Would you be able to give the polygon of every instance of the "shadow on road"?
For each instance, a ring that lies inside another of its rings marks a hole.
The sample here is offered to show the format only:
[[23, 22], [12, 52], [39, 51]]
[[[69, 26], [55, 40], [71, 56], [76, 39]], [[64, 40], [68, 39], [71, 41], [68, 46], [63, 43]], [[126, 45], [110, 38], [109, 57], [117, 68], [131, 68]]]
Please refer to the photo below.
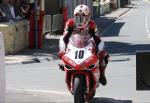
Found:
[[105, 48], [110, 54], [114, 54], [127, 55], [135, 55], [136, 53], [136, 51], [143, 50], [150, 50], [150, 44], [133, 44], [121, 42], [109, 41], [107, 42], [105, 42]]
[[59, 39], [45, 39], [43, 43], [43, 47], [40, 49], [27, 49], [17, 53], [18, 54], [25, 54], [29, 55], [42, 54], [40, 53], [45, 54], [54, 54], [58, 53], [59, 49]]
[[107, 27], [115, 22], [116, 18], [110, 17], [101, 17], [103, 16], [99, 17], [93, 20], [96, 22], [99, 32], [102, 33]]
[[110, 29], [109, 26], [106, 30], [105, 32], [105, 29], [102, 33], [102, 37], [110, 37], [119, 36], [120, 31], [123, 26], [125, 23], [123, 22], [116, 22], [118, 23], [113, 23], [113, 24]]
[[28, 49], [28, 48], [18, 52], [12, 55], [22, 55], [31, 56], [42, 57], [49, 58], [50, 57], [56, 60], [60, 58], [58, 58], [59, 44], [59, 39], [45, 39], [43, 45], [44, 46], [40, 49]]
[[59, 49], [59, 39], [45, 39], [44, 43], [43, 50], [45, 50], [45, 52], [53, 54], [56, 53], [58, 53]]
[[110, 98], [102, 97], [98, 97], [94, 98], [87, 103], [133, 103], [132, 100], [118, 100]]

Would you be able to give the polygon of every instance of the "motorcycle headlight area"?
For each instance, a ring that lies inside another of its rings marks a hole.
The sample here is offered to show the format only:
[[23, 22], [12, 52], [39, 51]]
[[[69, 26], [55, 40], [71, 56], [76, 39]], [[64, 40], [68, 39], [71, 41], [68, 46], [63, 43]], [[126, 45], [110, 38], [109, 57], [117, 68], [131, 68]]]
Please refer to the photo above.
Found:
[[[95, 64], [90, 65], [89, 67], [81, 69], [82, 70], [91, 70], [95, 68]], [[65, 65], [65, 68], [68, 70], [75, 70], [75, 69], [68, 65]]]
[[95, 66], [95, 65], [94, 64], [90, 65], [87, 69], [86, 67], [87, 70], [91, 70], [96, 67]]
[[68, 65], [65, 65], [65, 68], [69, 70], [73, 69]]

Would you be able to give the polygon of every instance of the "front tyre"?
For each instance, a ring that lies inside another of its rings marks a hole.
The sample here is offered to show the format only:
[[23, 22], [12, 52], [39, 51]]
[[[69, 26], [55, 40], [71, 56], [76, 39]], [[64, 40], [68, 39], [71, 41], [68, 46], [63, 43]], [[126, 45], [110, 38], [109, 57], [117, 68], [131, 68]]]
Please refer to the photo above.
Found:
[[85, 91], [85, 77], [82, 75], [76, 75], [74, 79], [74, 103], [85, 103], [84, 95]]
[[96, 91], [94, 91], [88, 99], [92, 99], [95, 95]]

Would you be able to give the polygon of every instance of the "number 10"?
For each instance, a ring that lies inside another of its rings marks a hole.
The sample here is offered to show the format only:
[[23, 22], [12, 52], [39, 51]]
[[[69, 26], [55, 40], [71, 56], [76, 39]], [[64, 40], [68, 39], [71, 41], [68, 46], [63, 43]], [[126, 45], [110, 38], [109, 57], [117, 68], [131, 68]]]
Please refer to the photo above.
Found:
[[80, 58], [78, 59], [82, 59], [84, 55], [84, 51], [82, 50], [78, 51], [78, 49], [75, 53], [75, 59]]

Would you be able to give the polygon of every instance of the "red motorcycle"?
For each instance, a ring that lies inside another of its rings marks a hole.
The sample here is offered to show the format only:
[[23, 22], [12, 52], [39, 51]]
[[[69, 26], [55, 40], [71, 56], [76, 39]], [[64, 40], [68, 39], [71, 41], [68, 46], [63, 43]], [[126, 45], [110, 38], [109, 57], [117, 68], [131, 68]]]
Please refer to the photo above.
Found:
[[90, 36], [89, 35], [85, 35], [75, 34], [70, 37], [69, 42], [67, 46], [66, 52], [61, 58], [64, 64], [64, 69], [66, 73], [66, 78], [65, 76], [67, 86], [69, 91], [74, 95], [74, 103], [86, 103], [84, 102], [94, 97], [96, 92], [96, 89], [99, 85], [100, 72], [99, 69], [99, 61], [98, 57], [94, 51], [93, 53], [94, 44]]

